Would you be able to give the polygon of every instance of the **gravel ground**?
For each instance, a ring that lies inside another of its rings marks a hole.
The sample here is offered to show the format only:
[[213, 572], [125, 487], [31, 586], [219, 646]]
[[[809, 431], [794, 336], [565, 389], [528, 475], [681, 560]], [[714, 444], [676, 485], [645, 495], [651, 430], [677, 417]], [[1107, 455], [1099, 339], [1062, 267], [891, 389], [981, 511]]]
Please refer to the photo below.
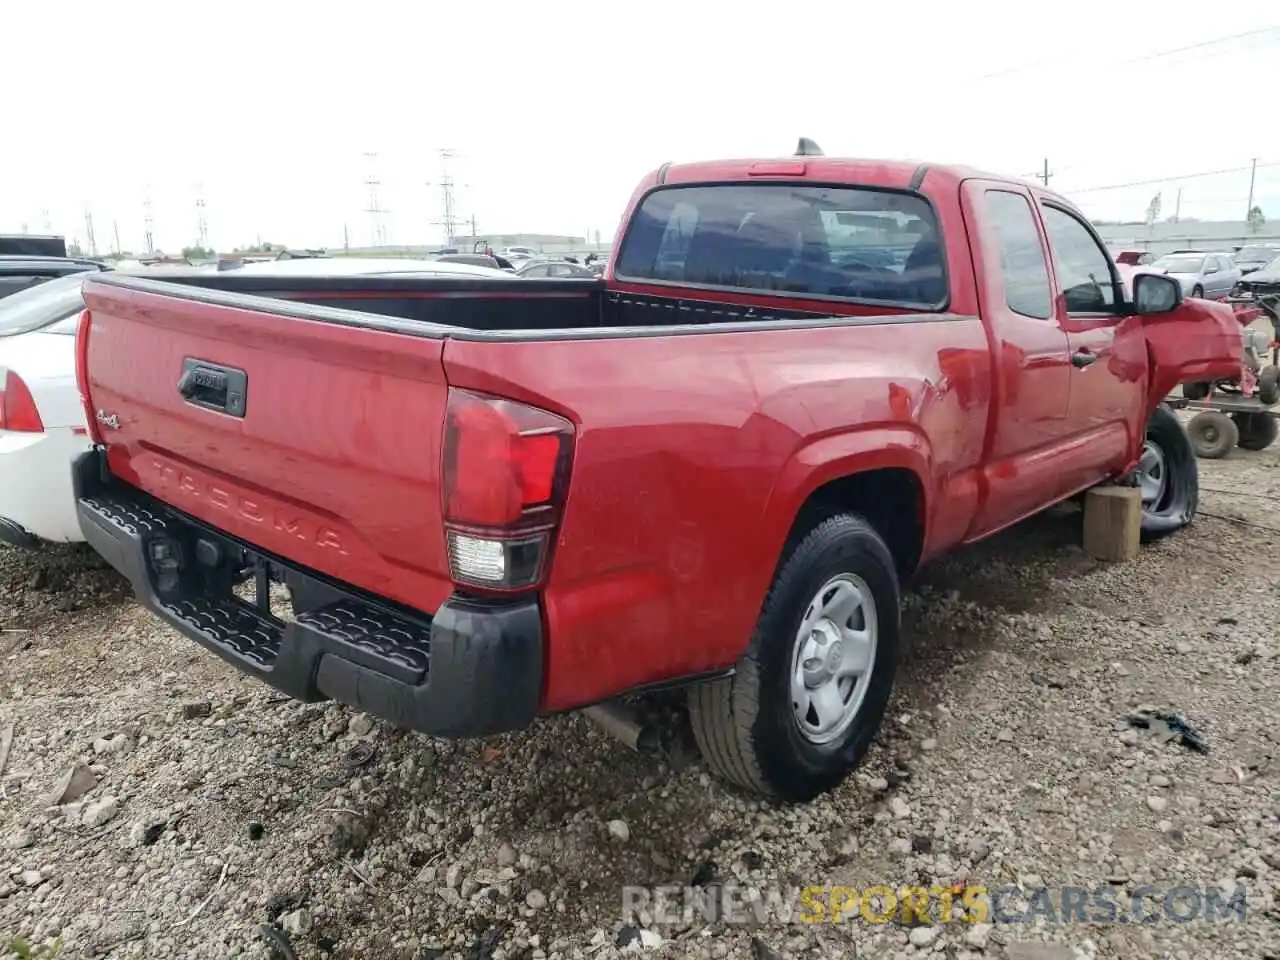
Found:
[[[1280, 540], [1280, 454], [1237, 451], [1226, 461], [1201, 463], [1203, 516], [1192, 528], [1115, 567], [1095, 563], [1078, 550], [1079, 513], [1060, 509], [927, 569], [907, 593], [907, 648], [890, 719], [861, 772], [833, 794], [803, 807], [781, 808], [745, 797], [711, 780], [690, 750], [676, 710], [664, 711], [671, 748], [665, 761], [636, 756], [576, 715], [546, 719], [524, 733], [484, 743], [451, 743], [405, 734], [333, 704], [297, 705], [244, 678], [136, 609], [119, 580], [84, 550], [58, 549], [37, 554], [0, 549], [0, 958], [10, 937], [59, 945], [59, 956], [262, 958], [291, 955], [269, 946], [261, 924], [280, 929], [298, 958], [413, 958], [726, 957], [1171, 958], [1280, 958], [1280, 767], [1279, 577], [1272, 560]], [[1069, 924], [806, 924], [767, 917], [761, 925], [629, 923], [622, 910], [622, 884], [748, 885], [762, 889], [808, 885], [963, 884], [1109, 887], [1121, 903], [1144, 883], [1250, 889], [1245, 921]], [[1207, 756], [1127, 725], [1125, 715], [1146, 705], [1180, 711], [1208, 741]], [[84, 793], [58, 806], [55, 792]]]

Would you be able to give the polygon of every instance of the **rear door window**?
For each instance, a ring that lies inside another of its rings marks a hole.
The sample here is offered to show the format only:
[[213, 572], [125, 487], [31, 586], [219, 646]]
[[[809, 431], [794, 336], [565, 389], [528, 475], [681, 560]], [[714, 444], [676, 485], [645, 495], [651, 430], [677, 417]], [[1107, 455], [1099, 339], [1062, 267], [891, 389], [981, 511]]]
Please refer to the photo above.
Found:
[[942, 310], [947, 302], [947, 284], [942, 242], [934, 210], [919, 195], [867, 188], [818, 186], [787, 183], [711, 184], [660, 188], [646, 195], [630, 221], [613, 271], [618, 279], [706, 288], [772, 293], [810, 298], [848, 300], [927, 310]]
[[991, 190], [986, 193], [987, 204], [1000, 249], [1002, 275], [1008, 307], [1015, 312], [1032, 318], [1049, 319], [1053, 317], [1052, 295], [1044, 249], [1029, 200], [1023, 195], [1003, 190]]

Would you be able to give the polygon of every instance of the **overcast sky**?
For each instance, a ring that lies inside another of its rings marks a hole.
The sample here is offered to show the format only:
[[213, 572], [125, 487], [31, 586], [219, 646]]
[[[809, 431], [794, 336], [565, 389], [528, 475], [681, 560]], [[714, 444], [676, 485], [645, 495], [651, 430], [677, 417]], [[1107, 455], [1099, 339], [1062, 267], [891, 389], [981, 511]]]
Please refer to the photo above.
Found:
[[[457, 210], [485, 232], [612, 233], [636, 179], [665, 160], [788, 154], [801, 134], [815, 139], [827, 154], [957, 161], [1011, 174], [1031, 174], [1048, 156], [1053, 185], [1097, 218], [1140, 218], [1159, 189], [1167, 217], [1182, 186], [1182, 218], [1241, 219], [1247, 203], [1249, 170], [1202, 177], [1186, 175], [1258, 164], [1255, 202], [1280, 223], [1280, 124], [1276, 110], [1280, 9], [1274, 2], [1011, 5], [922, 1], [906, 4], [597, 0], [581, 4], [360, 2], [58, 3], [8, 2], [0, 28], [0, 88], [6, 92], [0, 160], [0, 232], [51, 230], [85, 240], [85, 205], [91, 206], [99, 252], [112, 248], [114, 222], [125, 249], [142, 249], [145, 197], [150, 195], [156, 246], [173, 251], [197, 239], [196, 197], [203, 196], [210, 240], [222, 249], [262, 240], [308, 245], [369, 244], [373, 232], [366, 181], [376, 167], [388, 243], [439, 243], [441, 149], [452, 148]], [[1159, 178], [1168, 181], [1112, 190], [1094, 188]]]

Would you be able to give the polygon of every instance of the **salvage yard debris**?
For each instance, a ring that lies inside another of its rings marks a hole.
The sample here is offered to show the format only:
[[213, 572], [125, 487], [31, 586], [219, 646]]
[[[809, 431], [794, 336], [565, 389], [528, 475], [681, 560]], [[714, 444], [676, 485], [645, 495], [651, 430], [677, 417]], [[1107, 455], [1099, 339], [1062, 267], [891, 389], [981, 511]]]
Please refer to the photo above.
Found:
[[1134, 711], [1127, 715], [1126, 720], [1132, 727], [1148, 731], [1152, 739], [1161, 744], [1176, 740], [1182, 745], [1198, 753], [1209, 754], [1209, 747], [1202, 733], [1180, 714], [1172, 711], [1149, 708]]

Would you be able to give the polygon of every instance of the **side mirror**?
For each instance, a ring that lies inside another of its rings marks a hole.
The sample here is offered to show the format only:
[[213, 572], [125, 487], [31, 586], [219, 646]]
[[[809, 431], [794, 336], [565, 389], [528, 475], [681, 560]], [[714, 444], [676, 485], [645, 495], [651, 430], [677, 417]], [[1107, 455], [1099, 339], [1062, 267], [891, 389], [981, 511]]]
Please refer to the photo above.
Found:
[[1142, 273], [1135, 276], [1133, 286], [1135, 313], [1142, 315], [1162, 314], [1173, 311], [1184, 302], [1181, 285], [1177, 280], [1166, 275]]

